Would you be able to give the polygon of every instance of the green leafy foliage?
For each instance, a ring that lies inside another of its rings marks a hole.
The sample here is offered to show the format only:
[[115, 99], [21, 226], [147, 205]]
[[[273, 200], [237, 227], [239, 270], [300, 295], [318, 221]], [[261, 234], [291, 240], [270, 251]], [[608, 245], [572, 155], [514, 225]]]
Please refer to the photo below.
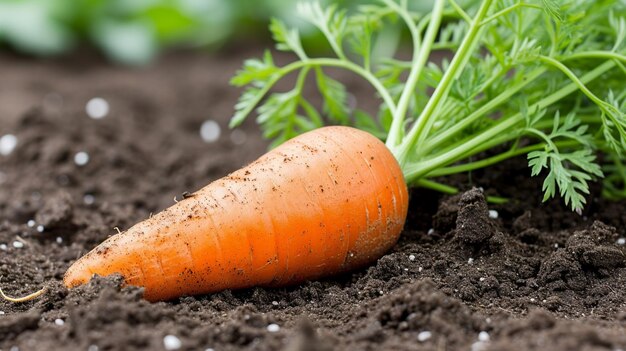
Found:
[[274, 18], [271, 21], [270, 27], [269, 27], [275, 41], [277, 49], [283, 51], [290, 51], [295, 53], [302, 59], [306, 59], [306, 55], [302, 46], [299, 32], [296, 28], [288, 29], [283, 21]]
[[553, 128], [549, 136], [539, 130], [533, 129], [528, 130], [543, 138], [546, 142], [544, 150], [533, 151], [528, 154], [528, 162], [533, 176], [539, 175], [544, 168], [549, 170], [543, 184], [544, 201], [554, 197], [558, 189], [560, 194], [568, 205], [575, 209], [581, 209], [586, 202], [585, 195], [589, 193], [588, 182], [595, 177], [602, 177], [603, 173], [600, 167], [595, 161], [596, 157], [590, 148], [579, 149], [565, 152], [558, 147], [558, 140], [566, 140], [575, 141], [577, 145], [593, 146], [593, 137], [587, 133], [588, 125], [583, 124], [574, 113], [570, 114], [563, 119], [558, 111], [553, 118]]
[[[532, 176], [543, 176], [544, 201], [559, 195], [573, 210], [580, 211], [586, 203], [591, 181], [605, 177], [604, 195], [611, 198], [626, 198], [624, 155], [626, 148], [626, 5], [622, 0], [525, 0], [470, 0], [462, 1], [436, 0], [433, 7], [423, 10], [404, 0], [382, 0], [347, 11], [313, 2], [297, 6], [304, 22], [312, 23], [326, 39], [333, 54], [326, 57], [309, 56], [300, 41], [297, 30], [274, 24], [272, 30], [281, 48], [295, 52], [299, 59], [282, 67], [259, 63], [252, 70], [249, 63], [244, 64], [245, 77], [236, 82], [262, 88], [255, 96], [239, 103], [234, 121], [239, 124], [277, 81], [297, 70], [300, 76], [295, 89], [267, 99], [271, 108], [261, 108], [259, 123], [267, 136], [279, 142], [322, 124], [351, 125], [368, 131], [385, 141], [398, 160], [409, 184], [418, 184], [449, 192], [451, 188], [432, 181], [437, 177], [486, 167], [510, 157], [526, 154]], [[347, 88], [322, 70], [328, 67], [344, 69], [359, 76], [373, 87], [382, 103], [377, 114], [367, 113], [347, 104]], [[375, 49], [386, 43], [385, 30], [404, 24], [415, 44], [412, 58], [408, 62], [395, 53]], [[304, 99], [302, 87], [309, 71], [314, 69], [321, 103], [321, 113]], [[438, 54], [441, 48], [455, 50], [454, 56]], [[284, 134], [275, 133], [285, 127]]]
[[347, 94], [346, 89], [342, 83], [329, 77], [323, 73], [321, 69], [316, 69], [317, 85], [320, 93], [324, 99], [323, 111], [328, 117], [332, 121], [338, 124], [345, 125], [349, 124], [349, 116], [350, 112], [347, 103]]
[[81, 41], [89, 41], [104, 52], [110, 59], [127, 64], [142, 64], [148, 62], [163, 47], [174, 45], [213, 45], [222, 41], [231, 33], [233, 20], [235, 16], [231, 2], [211, 0], [206, 1], [188, 0], [153, 0], [139, 1], [105, 0], [6, 0], [0, 2], [0, 39], [22, 52], [40, 55], [51, 55], [65, 52]]
[[263, 59], [250, 59], [245, 61], [242, 69], [238, 72], [236, 76], [231, 79], [231, 84], [239, 87], [254, 83], [254, 82], [261, 83], [270, 79], [280, 71], [275, 65], [270, 51], [266, 51]]
[[[256, 29], [266, 26], [271, 16], [276, 16], [291, 24], [297, 4], [290, 0], [135, 0], [131, 1], [121, 0], [0, 0], [0, 42], [23, 53], [35, 55], [55, 55], [68, 52], [83, 42], [93, 45], [111, 59], [121, 63], [137, 65], [147, 63], [161, 51], [170, 47], [198, 47], [214, 49], [236, 36], [266, 35]], [[327, 29], [334, 34], [341, 35], [343, 28], [331, 26]], [[342, 4], [349, 6], [357, 0], [343, 0]], [[311, 30], [305, 30], [304, 37], [310, 37]], [[316, 43], [316, 38], [307, 38], [309, 43]], [[325, 4], [335, 0], [324, 0]]]

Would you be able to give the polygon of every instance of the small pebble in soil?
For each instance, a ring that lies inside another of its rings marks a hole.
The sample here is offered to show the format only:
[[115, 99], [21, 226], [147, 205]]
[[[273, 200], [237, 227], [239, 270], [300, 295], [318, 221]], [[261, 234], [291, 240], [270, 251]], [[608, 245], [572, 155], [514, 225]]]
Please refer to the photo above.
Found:
[[267, 331], [273, 333], [278, 332], [280, 330], [280, 326], [274, 323], [267, 325]]
[[181, 348], [182, 344], [181, 340], [177, 337], [173, 335], [166, 335], [163, 339], [164, 346], [166, 350], [177, 350]]
[[468, 260], [468, 264], [473, 264], [474, 260], [473, 258], [469, 258]]
[[35, 226], [36, 222], [32, 219], [30, 220], [28, 220], [27, 225], [27, 226], [31, 228]]
[[4, 156], [7, 156], [12, 153], [15, 148], [17, 145], [17, 137], [11, 134], [7, 134], [1, 137], [0, 138], [0, 154]]
[[60, 244], [64, 241], [63, 240], [61, 237], [57, 237], [56, 240], [57, 243]]
[[410, 261], [414, 261], [416, 257], [414, 257], [416, 256], [412, 254], [408, 256], [408, 257]]
[[430, 228], [427, 233], [429, 235], [435, 234], [433, 233], [435, 232], [433, 228]]
[[471, 345], [471, 351], [483, 351], [487, 349], [487, 347], [488, 343], [480, 341], [477, 341]]
[[91, 346], [90, 344], [87, 350], [88, 351], [99, 351], [99, 347], [96, 345], [92, 344]]
[[210, 143], [217, 141], [219, 138], [221, 133], [221, 129], [219, 125], [216, 121], [212, 120], [207, 120], [201, 125], [200, 132], [200, 136], [205, 142]]
[[478, 335], [478, 340], [481, 341], [485, 342], [490, 340], [490, 336], [488, 332], [484, 331], [481, 331]]
[[83, 151], [79, 151], [81, 152], [77, 152], [74, 157], [74, 163], [79, 166], [83, 166], [87, 164], [89, 161], [89, 154]]
[[83, 200], [84, 204], [89, 205], [91, 205], [95, 203], [95, 197], [93, 195], [89, 194], [85, 194], [83, 198]]
[[236, 145], [241, 145], [245, 143], [247, 139], [247, 137], [246, 133], [239, 129], [236, 129], [231, 132], [230, 137], [231, 142]]
[[38, 225], [36, 229], [38, 231], [36, 232], [42, 233], [45, 229], [46, 228], [42, 225]]
[[59, 326], [63, 326], [65, 323], [63, 319], [58, 318], [54, 320], [55, 325]]
[[499, 213], [495, 210], [489, 210], [489, 218], [493, 219], [497, 219], [499, 217]]
[[4, 311], [0, 311], [0, 315], [4, 315], [6, 313]]
[[99, 97], [96, 97], [89, 100], [86, 105], [85, 109], [88, 116], [93, 119], [101, 119], [107, 116], [109, 112], [109, 106], [108, 102], [104, 99]]
[[23, 243], [19, 241], [14, 241], [12, 244], [14, 248], [22, 248], [24, 247], [24, 243]]
[[554, 246], [554, 248], [558, 248], [559, 247], [558, 243], [555, 243]]
[[418, 270], [418, 272], [422, 272], [423, 268], [424, 267], [419, 267]]
[[272, 305], [277, 306], [279, 305], [278, 301], [272, 301]]
[[626, 245], [626, 238], [622, 238], [624, 237], [620, 238], [617, 240], [617, 244], [620, 245]]
[[212, 348], [208, 348], [206, 349], [204, 350], [206, 351], [216, 351]]
[[417, 336], [418, 341], [423, 342], [428, 340], [432, 337], [432, 333], [429, 331], [421, 331]]
[[8, 247], [7, 246], [6, 244], [0, 244], [0, 250], [6, 251]]

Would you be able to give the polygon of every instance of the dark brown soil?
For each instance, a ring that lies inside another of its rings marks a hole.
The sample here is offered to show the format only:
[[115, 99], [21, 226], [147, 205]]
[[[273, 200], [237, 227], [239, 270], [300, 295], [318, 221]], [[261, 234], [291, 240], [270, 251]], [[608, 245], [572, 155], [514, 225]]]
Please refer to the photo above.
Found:
[[[396, 247], [371, 267], [343, 276], [284, 289], [255, 289], [184, 298], [175, 301], [152, 304], [142, 300], [140, 288], [121, 288], [118, 277], [97, 279], [88, 285], [68, 292], [60, 283], [63, 273], [76, 258], [116, 231], [113, 227], [125, 228], [172, 204], [175, 196], [198, 188], [260, 156], [266, 146], [252, 122], [245, 125], [245, 143], [234, 143], [225, 127], [238, 93], [226, 83], [248, 51], [215, 57], [187, 54], [171, 55], [148, 69], [135, 71], [107, 66], [90, 58], [46, 62], [0, 57], [0, 135], [9, 133], [17, 135], [18, 147], [7, 157], [0, 156], [0, 245], [0, 285], [8, 295], [25, 295], [49, 283], [49, 291], [36, 301], [19, 304], [0, 302], [0, 350], [162, 350], [165, 335], [174, 335], [186, 350], [489, 350], [626, 350], [626, 247], [616, 243], [626, 235], [626, 204], [601, 200], [597, 186], [585, 214], [573, 214], [557, 201], [541, 204], [539, 180], [530, 180], [523, 159], [514, 160], [489, 171], [450, 180], [468, 191], [452, 198], [423, 190], [413, 191], [406, 229]], [[85, 103], [96, 95], [108, 100], [112, 110], [105, 119], [92, 120], [84, 113]], [[205, 119], [216, 119], [223, 129], [218, 143], [203, 143], [197, 130]], [[480, 187], [488, 194], [512, 198], [508, 205], [487, 205]], [[352, 82], [358, 102], [368, 108], [375, 102], [359, 91], [360, 82]], [[86, 166], [76, 166], [73, 156], [83, 150], [91, 156]]]

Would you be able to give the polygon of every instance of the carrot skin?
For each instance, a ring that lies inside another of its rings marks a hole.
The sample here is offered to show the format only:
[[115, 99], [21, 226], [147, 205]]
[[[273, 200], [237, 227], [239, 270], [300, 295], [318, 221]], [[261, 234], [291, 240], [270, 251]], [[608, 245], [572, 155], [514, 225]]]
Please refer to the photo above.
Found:
[[73, 264], [65, 274], [64, 283], [69, 288], [88, 282], [94, 274], [103, 275], [122, 274], [126, 284], [145, 287], [144, 296], [149, 301], [167, 300], [181, 296], [258, 286], [284, 286], [352, 270], [375, 261], [395, 244], [404, 225], [408, 206], [408, 192], [401, 170], [394, 157], [384, 144], [368, 133], [348, 127], [325, 127], [304, 134], [286, 142], [249, 165], [209, 184], [184, 200], [119, 234], [112, 236]]

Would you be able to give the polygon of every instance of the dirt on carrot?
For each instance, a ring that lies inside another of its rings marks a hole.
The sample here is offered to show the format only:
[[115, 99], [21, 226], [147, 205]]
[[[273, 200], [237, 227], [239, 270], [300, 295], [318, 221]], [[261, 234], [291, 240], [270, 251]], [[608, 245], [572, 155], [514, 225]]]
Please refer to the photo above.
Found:
[[[101, 278], [69, 292], [60, 281], [69, 264], [113, 233], [115, 225], [123, 229], [173, 204], [173, 198], [234, 170], [258, 157], [266, 149], [253, 124], [244, 126], [244, 135], [224, 128], [238, 92], [223, 88], [247, 51], [221, 58], [187, 54], [172, 55], [144, 72], [110, 67], [86, 57], [45, 63], [0, 56], [4, 80], [0, 88], [0, 134], [13, 133], [19, 142], [9, 157], [0, 157], [0, 244], [0, 287], [10, 296], [23, 296], [49, 284], [48, 292], [38, 300], [21, 304], [0, 303], [0, 349], [42, 350], [162, 350], [168, 334], [181, 341], [181, 350], [443, 350], [574, 350], [613, 350], [626, 348], [626, 290], [625, 248], [626, 204], [606, 201], [596, 196], [581, 217], [556, 201], [540, 204], [541, 179], [529, 180], [525, 159], [514, 160], [473, 176], [451, 178], [452, 184], [468, 191], [452, 198], [427, 191], [413, 191], [405, 232], [396, 246], [372, 266], [350, 274], [283, 289], [256, 288], [191, 297], [155, 304], [143, 300], [140, 288], [121, 288], [120, 277]], [[98, 120], [88, 118], [84, 104], [97, 95], [111, 104], [108, 116]], [[198, 132], [206, 119], [216, 120], [221, 126], [219, 141], [206, 144]], [[487, 205], [481, 192], [472, 187], [483, 187], [486, 194], [511, 198], [506, 205]], [[356, 93], [354, 101], [368, 109], [370, 93]], [[88, 153], [88, 163], [79, 166], [74, 158], [80, 151]], [[359, 91], [360, 82], [349, 82], [351, 91]]]

